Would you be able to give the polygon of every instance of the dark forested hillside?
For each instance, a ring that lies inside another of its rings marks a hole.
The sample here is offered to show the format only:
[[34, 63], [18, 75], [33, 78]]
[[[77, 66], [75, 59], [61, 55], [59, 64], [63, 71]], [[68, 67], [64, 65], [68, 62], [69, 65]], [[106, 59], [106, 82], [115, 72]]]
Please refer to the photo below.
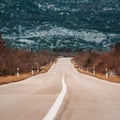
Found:
[[85, 0], [31, 0], [1, 0], [0, 7], [0, 30], [3, 36], [6, 41], [10, 46], [14, 46], [16, 48], [24, 48], [29, 49], [32, 45], [34, 50], [37, 50], [45, 48], [56, 49], [60, 49], [69, 48], [73, 50], [82, 48], [86, 50], [93, 49], [102, 49], [104, 50], [109, 49], [110, 45], [120, 41], [120, 4], [120, 0]]

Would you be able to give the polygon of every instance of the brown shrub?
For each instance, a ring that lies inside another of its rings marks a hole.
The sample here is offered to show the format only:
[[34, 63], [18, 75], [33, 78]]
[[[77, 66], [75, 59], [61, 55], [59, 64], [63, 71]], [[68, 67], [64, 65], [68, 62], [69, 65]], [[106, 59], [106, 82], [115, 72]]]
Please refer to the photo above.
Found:
[[5, 45], [5, 43], [1, 37], [0, 39], [0, 76], [7, 75], [14, 75], [16, 73], [16, 69], [19, 68], [21, 73], [26, 72], [24, 73], [31, 71], [32, 67], [34, 67], [34, 70], [40, 69], [43, 66], [50, 63], [51, 62], [53, 62], [56, 58], [57, 57], [53, 54], [55, 53], [50, 52], [47, 50], [42, 51], [38, 53], [33, 53], [20, 49], [22, 50], [13, 50], [9, 48], [8, 49]]
[[116, 44], [114, 48], [110, 49], [112, 50], [108, 52], [99, 52], [99, 53], [95, 51], [84, 52], [79, 54], [74, 57], [74, 59], [79, 67], [82, 66], [84, 69], [89, 68], [89, 71], [93, 72], [92, 71], [94, 66], [97, 69], [95, 70], [99, 73], [103, 73], [101, 74], [105, 73], [105, 69], [108, 68], [109, 71], [113, 71], [114, 72], [118, 75], [120, 75], [120, 43], [119, 43], [117, 44]]

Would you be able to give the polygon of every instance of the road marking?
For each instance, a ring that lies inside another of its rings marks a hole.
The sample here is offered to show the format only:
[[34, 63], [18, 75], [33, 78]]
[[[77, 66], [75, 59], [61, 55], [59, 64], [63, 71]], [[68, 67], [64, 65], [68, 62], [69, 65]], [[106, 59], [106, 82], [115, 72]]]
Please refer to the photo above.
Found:
[[67, 88], [64, 80], [64, 76], [63, 74], [62, 83], [62, 90], [60, 94], [58, 96], [55, 102], [47, 114], [43, 119], [44, 120], [54, 120], [57, 114], [57, 113], [61, 106], [63, 102], [63, 100], [66, 94], [67, 90]]

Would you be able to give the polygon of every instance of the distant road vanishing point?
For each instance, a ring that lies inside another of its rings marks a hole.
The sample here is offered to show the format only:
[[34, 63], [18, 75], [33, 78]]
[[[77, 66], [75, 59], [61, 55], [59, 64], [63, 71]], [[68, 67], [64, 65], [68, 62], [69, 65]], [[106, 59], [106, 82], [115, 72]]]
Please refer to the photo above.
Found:
[[70, 58], [59, 58], [57, 63], [55, 63], [47, 73], [42, 74], [34, 76], [23, 81], [8, 84], [0, 86], [0, 120], [120, 120], [120, 84], [108, 82], [86, 75], [77, 72], [76, 70], [70, 61]]

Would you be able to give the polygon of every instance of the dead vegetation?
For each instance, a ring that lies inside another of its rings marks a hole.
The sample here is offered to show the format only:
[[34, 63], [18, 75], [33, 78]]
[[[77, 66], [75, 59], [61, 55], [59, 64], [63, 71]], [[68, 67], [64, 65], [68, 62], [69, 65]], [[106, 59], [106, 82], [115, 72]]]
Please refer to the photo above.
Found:
[[31, 70], [33, 66], [33, 68], [36, 72], [37, 70], [41, 71], [41, 67], [49, 64], [55, 61], [56, 57], [57, 57], [53, 52], [46, 50], [41, 51], [36, 53], [34, 52], [31, 53], [31, 52], [24, 50], [21, 49], [17, 50], [11, 49], [7, 47], [6, 46], [4, 41], [1, 37], [0, 35], [0, 76], [13, 75], [17, 74], [16, 73], [17, 68], [19, 68], [21, 74], [22, 73], [27, 73], [31, 71]]
[[13, 82], [17, 82], [23, 80], [32, 76], [32, 74], [30, 73], [26, 73], [24, 74], [20, 74], [20, 77], [14, 76], [16, 75], [12, 76], [14, 75], [2, 76], [0, 78], [0, 85], [5, 84], [12, 83]]
[[[110, 51], [104, 52], [98, 52], [94, 50], [87, 52], [82, 52], [76, 55], [73, 60], [76, 68], [77, 68], [80, 73], [82, 68], [82, 70], [83, 70], [85, 74], [88, 74], [93, 75], [92, 72], [93, 74], [93, 70], [94, 68], [97, 74], [95, 75], [100, 78], [106, 79], [105, 74], [107, 72], [109, 73], [109, 79], [107, 80], [115, 82], [120, 82], [120, 76], [119, 78], [120, 74], [120, 43], [119, 43], [115, 45], [114, 48], [113, 47]], [[107, 71], [106, 70], [107, 67]]]
[[[24, 73], [20, 73], [18, 78], [17, 76], [17, 73], [14, 75], [0, 76], [0, 85], [7, 84], [9, 83], [21, 81], [28, 78], [33, 76], [34, 75], [45, 73], [50, 69], [54, 62], [52, 62], [48, 64], [42, 67], [41, 66], [41, 71], [34, 71], [34, 73], [32, 76], [32, 72]], [[55, 60], [55, 62], [56, 62], [56, 61]]]

